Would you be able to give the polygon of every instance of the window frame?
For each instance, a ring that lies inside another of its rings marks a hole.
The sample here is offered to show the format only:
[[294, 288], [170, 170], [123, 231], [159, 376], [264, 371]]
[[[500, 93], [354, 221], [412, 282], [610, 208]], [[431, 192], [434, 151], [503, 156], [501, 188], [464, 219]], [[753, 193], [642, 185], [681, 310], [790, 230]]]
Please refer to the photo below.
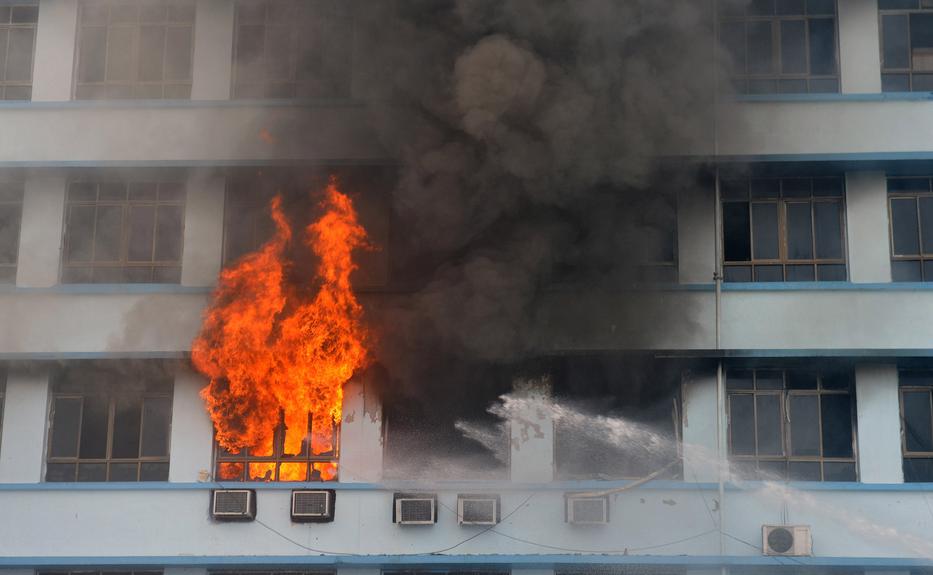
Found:
[[[924, 265], [927, 261], [933, 261], [933, 253], [925, 254], [923, 250], [923, 237], [922, 220], [920, 210], [920, 198], [933, 198], [933, 177], [917, 176], [897, 176], [893, 177], [886, 177], [886, 200], [888, 215], [888, 233], [890, 260], [892, 264], [891, 281], [898, 284], [902, 280], [895, 280], [893, 266], [894, 262], [919, 262], [921, 282], [933, 281], [933, 276], [929, 279], [925, 278]], [[899, 255], [895, 253], [895, 247], [893, 207], [894, 200], [903, 200], [910, 199], [914, 200], [914, 204], [917, 226], [918, 254]], [[908, 191], [890, 191], [890, 182], [894, 180], [919, 180], [922, 179], [927, 180], [927, 191], [912, 190]]]
[[[14, 206], [19, 208], [19, 220], [17, 224], [15, 236], [15, 243], [11, 247], [14, 253], [14, 258], [13, 263], [4, 263], [0, 262], [0, 268], [5, 269], [12, 270], [12, 277], [10, 281], [4, 281], [0, 275], [0, 285], [8, 285], [15, 284], [19, 261], [18, 257], [21, 241], [22, 219], [22, 210], [25, 193], [25, 181], [21, 179], [12, 179], [10, 180], [0, 179], [0, 205], [5, 206]], [[15, 192], [18, 197], [12, 198], [5, 198], [2, 189], [6, 187], [19, 189]]]
[[[910, 451], [907, 446], [906, 419], [904, 397], [905, 393], [915, 392], [923, 392], [927, 394], [930, 405], [930, 412], [933, 416], [933, 382], [927, 385], [904, 385], [901, 381], [901, 377], [903, 373], [929, 373], [933, 380], [933, 374], [929, 370], [917, 369], [898, 369], [898, 383], [899, 415], [901, 430], [901, 447], [902, 459], [905, 464], [908, 459], [929, 459], [933, 460], [933, 451]], [[931, 418], [931, 434], [933, 434], [933, 418]]]
[[[914, 80], [915, 73], [925, 74], [933, 77], [933, 71], [914, 72], [913, 53], [911, 46], [911, 15], [918, 14], [929, 14], [933, 18], [933, 5], [927, 8], [922, 7], [922, 1], [917, 3], [917, 8], [897, 8], [891, 9], [878, 7], [877, 14], [879, 33], [879, 52], [881, 92], [896, 93], [896, 91], [884, 91], [884, 74], [907, 75], [907, 92], [913, 92]], [[907, 16], [907, 27], [906, 34], [908, 57], [908, 68], [886, 68], [884, 57], [885, 40], [884, 33], [884, 16], [898, 16]]]
[[[0, 65], [0, 100], [23, 101], [31, 101], [35, 70], [35, 59], [38, 24], [38, 0], [20, 0], [10, 4], [0, 4], [0, 9], [7, 7], [10, 11], [10, 19], [6, 22], [0, 22], [0, 30], [7, 30], [6, 44], [3, 52], [4, 58]], [[14, 29], [32, 29], [32, 46], [30, 56], [29, 77], [28, 81], [6, 80], [7, 66], [7, 61], [9, 57], [10, 39], [11, 35], [9, 32]], [[36, 20], [31, 22], [13, 22], [13, 13], [14, 8], [35, 7], [36, 11]], [[28, 96], [21, 98], [7, 98], [7, 91], [10, 87], [28, 90]]]

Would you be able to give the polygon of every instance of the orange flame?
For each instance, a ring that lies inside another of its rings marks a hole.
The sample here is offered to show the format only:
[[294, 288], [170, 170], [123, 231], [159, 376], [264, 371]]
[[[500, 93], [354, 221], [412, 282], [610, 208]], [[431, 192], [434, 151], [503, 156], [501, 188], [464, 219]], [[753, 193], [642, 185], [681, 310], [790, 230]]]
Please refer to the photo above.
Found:
[[[320, 204], [322, 216], [306, 228], [306, 244], [319, 260], [315, 281], [317, 293], [311, 298], [287, 286], [285, 252], [293, 233], [281, 209], [281, 198], [275, 196], [270, 207], [277, 231], [271, 240], [221, 273], [212, 304], [206, 313], [201, 331], [192, 346], [192, 359], [196, 368], [210, 380], [201, 393], [216, 429], [219, 446], [234, 453], [249, 447], [252, 455], [272, 455], [275, 430], [283, 416], [285, 425], [284, 454], [299, 455], [306, 439], [314, 455], [334, 451], [333, 421], [340, 421], [343, 386], [365, 362], [367, 333], [361, 323], [362, 309], [351, 288], [350, 275], [356, 267], [351, 256], [354, 249], [366, 246], [366, 232], [359, 223], [351, 199], [340, 192], [332, 179]], [[305, 480], [305, 465], [280, 464], [279, 478]], [[264, 463], [249, 463], [249, 478], [269, 478]], [[317, 463], [313, 464], [323, 479], [332, 479], [337, 472], [333, 464]], [[231, 475], [243, 466], [226, 466]], [[311, 417], [311, 438], [307, 433], [308, 413]]]

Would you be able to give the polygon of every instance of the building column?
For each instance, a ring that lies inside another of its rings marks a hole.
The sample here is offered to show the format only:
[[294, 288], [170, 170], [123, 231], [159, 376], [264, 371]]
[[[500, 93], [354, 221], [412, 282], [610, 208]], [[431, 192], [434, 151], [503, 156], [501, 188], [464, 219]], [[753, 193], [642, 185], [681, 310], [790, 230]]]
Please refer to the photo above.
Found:
[[49, 368], [45, 365], [13, 365], [8, 369], [0, 446], [0, 483], [34, 483], [41, 482], [45, 455], [45, 439], [48, 426], [49, 382]]
[[213, 427], [199, 393], [206, 383], [203, 378], [186, 365], [178, 365], [175, 372], [170, 453], [170, 463], [169, 482], [192, 482], [209, 480], [212, 474]]
[[838, 15], [841, 93], [881, 93], [881, 73], [878, 7], [877, 0], [846, 0], [838, 3]]
[[553, 415], [547, 407], [550, 403], [550, 389], [543, 385], [536, 386], [514, 391], [513, 395], [518, 401], [516, 408], [510, 414], [509, 428], [510, 432], [510, 478], [512, 482], [529, 483], [541, 483], [553, 481], [555, 474], [555, 458], [554, 451], [555, 433]]
[[679, 191], [677, 199], [678, 269], [679, 284], [708, 284], [712, 282], [716, 264], [715, 257], [715, 242], [718, 231], [714, 229], [715, 201], [714, 190], [708, 186], [697, 185]]
[[891, 363], [887, 365], [860, 365], [856, 367], [856, 390], [859, 478], [862, 483], [903, 483], [900, 411], [897, 367]]
[[[718, 465], [717, 422], [717, 383], [715, 371], [705, 372], [689, 372], [684, 375], [682, 391], [682, 412], [684, 482], [715, 482], [719, 480]], [[728, 429], [723, 429], [723, 434], [727, 433]]]
[[858, 283], [891, 282], [891, 269], [886, 180], [884, 172], [847, 172], [846, 177], [846, 216], [849, 272], [851, 281]]
[[383, 426], [381, 402], [371, 383], [353, 379], [344, 386], [342, 417], [340, 428], [339, 478], [341, 482], [354, 483], [373, 483], [381, 481], [383, 468]]
[[226, 100], [230, 98], [232, 79], [232, 59], [234, 36], [234, 25], [235, 3], [227, 0], [197, 0], [194, 41], [192, 100]]
[[182, 262], [182, 271], [181, 284], [185, 286], [214, 286], [222, 266], [224, 222], [225, 180], [223, 174], [211, 170], [194, 170], [188, 175]]
[[39, 4], [39, 12], [35, 52], [32, 97], [32, 101], [64, 101], [71, 100], [75, 62], [78, 4], [78, 0], [42, 0]]
[[59, 283], [59, 278], [66, 186], [66, 177], [60, 173], [29, 174], [25, 183], [21, 222], [21, 230], [17, 269], [17, 286], [26, 287], [49, 287]]

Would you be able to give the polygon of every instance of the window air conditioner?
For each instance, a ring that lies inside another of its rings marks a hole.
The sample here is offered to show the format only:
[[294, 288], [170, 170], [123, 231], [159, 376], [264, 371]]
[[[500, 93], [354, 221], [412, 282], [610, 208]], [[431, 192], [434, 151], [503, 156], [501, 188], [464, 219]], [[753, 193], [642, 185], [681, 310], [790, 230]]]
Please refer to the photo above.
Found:
[[565, 494], [565, 521], [572, 524], [588, 524], [592, 525], [605, 524], [609, 523], [609, 500], [607, 496], [600, 496], [596, 497], [590, 496], [571, 494]]
[[780, 526], [762, 525], [762, 532], [763, 540], [762, 544], [763, 554], [770, 556], [807, 556], [812, 555], [812, 543], [810, 526]]
[[457, 508], [458, 518], [459, 525], [495, 525], [501, 520], [500, 511], [500, 499], [499, 495], [478, 495], [460, 494], [458, 497], [458, 504]]
[[211, 516], [217, 521], [253, 521], [256, 516], [256, 495], [254, 490], [244, 489], [220, 489], [211, 491]]
[[332, 490], [292, 490], [291, 516], [292, 522], [315, 522], [319, 523], [330, 522], [334, 521], [336, 491]]
[[402, 525], [426, 525], [436, 523], [437, 494], [429, 493], [405, 494], [395, 492], [393, 504], [393, 522]]

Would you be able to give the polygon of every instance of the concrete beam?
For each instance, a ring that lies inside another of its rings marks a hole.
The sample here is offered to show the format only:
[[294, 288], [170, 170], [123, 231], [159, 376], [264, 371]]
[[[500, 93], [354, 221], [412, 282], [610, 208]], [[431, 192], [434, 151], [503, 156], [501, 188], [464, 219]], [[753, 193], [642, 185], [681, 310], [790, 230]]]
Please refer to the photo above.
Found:
[[3, 416], [2, 437], [0, 441], [0, 483], [37, 483], [42, 481], [46, 449], [45, 441], [49, 418], [49, 371], [47, 367], [14, 367], [9, 370], [7, 377], [5, 403]]

